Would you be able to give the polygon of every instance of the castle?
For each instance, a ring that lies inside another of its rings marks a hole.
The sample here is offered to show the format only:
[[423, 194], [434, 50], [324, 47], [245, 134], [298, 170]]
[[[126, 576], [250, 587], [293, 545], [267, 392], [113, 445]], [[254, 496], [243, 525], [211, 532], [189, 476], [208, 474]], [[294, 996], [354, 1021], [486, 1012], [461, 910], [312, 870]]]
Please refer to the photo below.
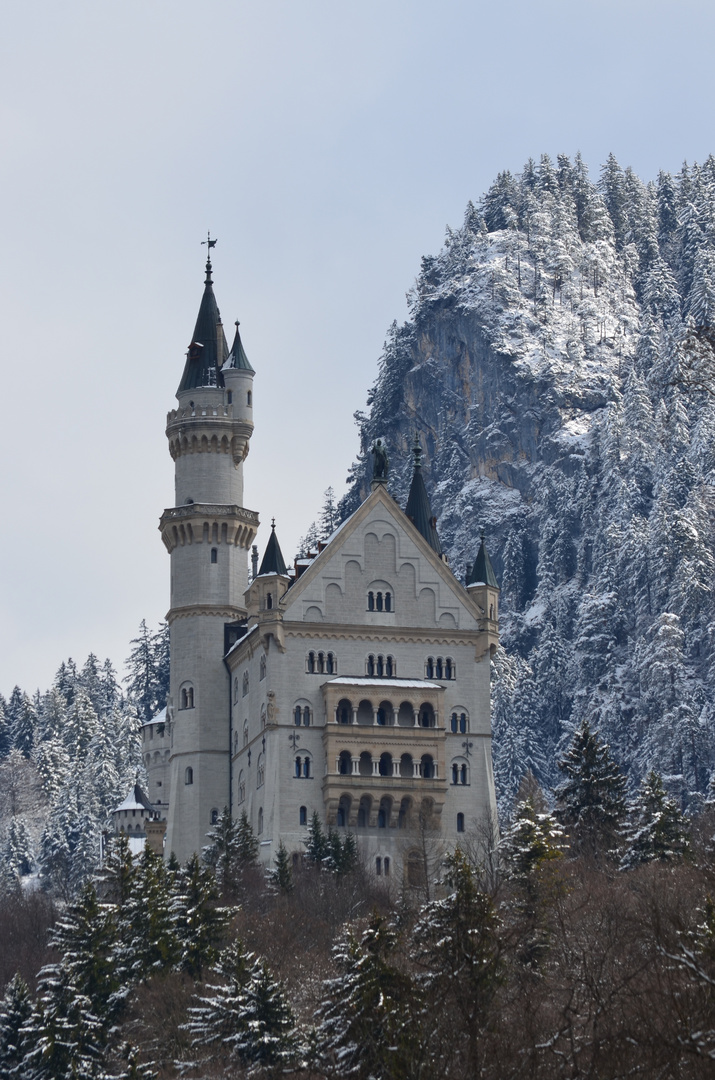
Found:
[[463, 834], [494, 827], [496, 815], [491, 749], [489, 660], [498, 643], [498, 588], [483, 539], [465, 588], [454, 576], [443, 554], [422, 476], [420, 444], [416, 443], [412, 484], [405, 512], [388, 493], [386, 451], [375, 443], [375, 474], [368, 497], [319, 549], [287, 570], [274, 525], [259, 568], [255, 548], [250, 582], [247, 562], [260, 519], [243, 505], [243, 471], [253, 429], [253, 370], [243, 349], [238, 324], [229, 350], [214, 293], [209, 247], [204, 293], [177, 393], [178, 406], [168, 414], [166, 433], [175, 467], [175, 504], [163, 513], [159, 527], [171, 561], [171, 688], [166, 710], [144, 726], [143, 745], [151, 803], [167, 821], [166, 849], [184, 860], [207, 844], [206, 833], [227, 805], [236, 819], [245, 810], [260, 843], [260, 858], [269, 865], [281, 840], [291, 853], [302, 852], [313, 812], [327, 825], [356, 834], [363, 855], [379, 873], [401, 874], [414, 856], [415, 837], [425, 824], [449, 846]]

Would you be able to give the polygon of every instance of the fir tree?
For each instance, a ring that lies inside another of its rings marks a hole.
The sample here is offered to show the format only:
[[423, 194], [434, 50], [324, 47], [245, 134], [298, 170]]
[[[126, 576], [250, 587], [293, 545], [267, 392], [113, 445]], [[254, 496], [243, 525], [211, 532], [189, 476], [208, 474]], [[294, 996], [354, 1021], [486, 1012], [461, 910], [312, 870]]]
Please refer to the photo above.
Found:
[[226, 911], [216, 906], [219, 895], [215, 879], [211, 871], [201, 865], [198, 856], [194, 855], [189, 860], [181, 875], [181, 891], [174, 904], [174, 920], [180, 943], [179, 967], [194, 978], [201, 979], [204, 967], [212, 964], [217, 953], [217, 946], [223, 934], [227, 919]]
[[235, 855], [239, 867], [244, 868], [255, 864], [258, 856], [259, 842], [255, 835], [247, 813], [244, 808], [237, 824], [235, 842]]
[[294, 885], [290, 856], [281, 838], [275, 860], [275, 865], [271, 872], [271, 880], [279, 892], [288, 895], [293, 891]]
[[689, 841], [682, 814], [673, 800], [666, 795], [661, 776], [652, 770], [642, 784], [631, 811], [632, 822], [626, 839], [627, 845], [621, 864], [622, 869], [631, 869], [640, 864], [658, 860], [664, 862], [687, 855], [689, 851]]
[[28, 986], [17, 973], [8, 984], [3, 998], [0, 1004], [0, 1076], [9, 1080], [16, 1077], [20, 1080], [25, 1073], [23, 1067], [29, 1043], [25, 1029], [33, 1013], [33, 1002]]
[[612, 850], [618, 844], [626, 815], [625, 790], [625, 778], [611, 756], [608, 748], [591, 729], [588, 720], [584, 720], [575, 732], [568, 751], [558, 764], [566, 779], [556, 792], [558, 818], [568, 832], [571, 851], [593, 855]]
[[384, 1080], [413, 1075], [422, 1053], [414, 1018], [420, 1007], [420, 995], [411, 977], [394, 963], [397, 939], [384, 920], [375, 914], [359, 941], [350, 932], [345, 942], [335, 949], [335, 958], [341, 975], [324, 983], [322, 1000], [317, 1012], [316, 1049], [318, 1060], [330, 1076], [334, 1071], [363, 1080]]

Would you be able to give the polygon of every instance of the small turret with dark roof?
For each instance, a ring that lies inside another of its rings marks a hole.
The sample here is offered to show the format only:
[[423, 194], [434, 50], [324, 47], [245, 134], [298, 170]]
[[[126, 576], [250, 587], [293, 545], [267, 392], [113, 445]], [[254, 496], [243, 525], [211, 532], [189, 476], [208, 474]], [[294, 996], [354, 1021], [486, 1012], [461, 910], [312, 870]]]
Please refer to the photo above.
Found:
[[275, 529], [275, 518], [272, 522], [272, 529], [258, 573], [258, 577], [265, 574], [272, 574], [287, 575], [287, 570], [277, 537]]
[[213, 290], [211, 258], [206, 263], [205, 287], [191, 343], [188, 350], [187, 358], [178, 393], [200, 387], [223, 386], [221, 369], [228, 357], [229, 352], [218, 307]]
[[239, 329], [239, 320], [235, 321], [235, 335], [234, 340], [223, 370], [232, 369], [243, 370], [256, 374], [249, 362], [242, 344]]
[[481, 537], [481, 543], [472, 569], [468, 573], [466, 582], [467, 586], [472, 585], [479, 585], [483, 584], [495, 589], [499, 588], [498, 584], [487, 550], [485, 542], [485, 535], [482, 530]]
[[441, 558], [443, 553], [436, 527], [436, 519], [432, 513], [431, 506], [422, 475], [421, 462], [422, 453], [418, 435], [416, 435], [413, 447], [414, 461], [414, 470], [405, 513], [427, 542]]

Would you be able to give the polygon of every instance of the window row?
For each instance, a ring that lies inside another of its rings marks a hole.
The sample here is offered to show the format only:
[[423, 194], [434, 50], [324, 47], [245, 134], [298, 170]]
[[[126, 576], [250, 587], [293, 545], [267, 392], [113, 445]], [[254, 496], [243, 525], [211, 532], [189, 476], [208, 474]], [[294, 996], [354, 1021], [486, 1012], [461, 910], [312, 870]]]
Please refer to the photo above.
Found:
[[297, 727], [302, 726], [309, 726], [311, 721], [311, 712], [308, 706], [301, 707], [300, 705], [296, 705], [294, 711], [294, 725]]
[[384, 611], [389, 612], [393, 611], [393, 599], [391, 591], [369, 591], [367, 598], [367, 607], [368, 611]]
[[452, 733], [467, 733], [469, 729], [468, 718], [466, 712], [451, 712], [450, 728]]
[[453, 763], [451, 768], [452, 784], [455, 785], [464, 785], [468, 784], [468, 767], [466, 763]]
[[384, 876], [390, 876], [390, 857], [386, 856], [383, 858], [377, 856], [375, 866], [376, 875], [381, 876], [384, 872]]
[[388, 678], [396, 677], [396, 663], [393, 657], [389, 655], [385, 657], [382, 655], [376, 655], [371, 654], [367, 657], [366, 664], [366, 673], [369, 677]]
[[[349, 806], [342, 801], [338, 809], [337, 816], [337, 825], [344, 828], [348, 822]], [[370, 807], [362, 802], [358, 812], [358, 827], [365, 827], [369, 819]], [[390, 808], [382, 805], [378, 811], [378, 828], [386, 828], [390, 815]], [[399, 813], [398, 826], [403, 828], [410, 809], [405, 805], [409, 800], [403, 800]], [[307, 806], [299, 806], [299, 826], [307, 826], [308, 822]], [[462, 834], [465, 830], [465, 818], [464, 813], [458, 813], [456, 817], [456, 831]], [[390, 872], [390, 857], [383, 857], [382, 868], [386, 877]], [[380, 875], [380, 857], [376, 858], [376, 873]]]
[[403, 702], [397, 707], [388, 699], [375, 704], [365, 698], [356, 705], [347, 699], [341, 699], [335, 709], [335, 723], [346, 724], [434, 728], [436, 724], [436, 716], [433, 706], [429, 703], [422, 703], [418, 708], [410, 702]]
[[379, 758], [375, 757], [368, 751], [361, 752], [359, 756], [351, 754], [347, 749], [339, 754], [336, 763], [336, 770], [339, 775], [347, 775], [367, 777], [371, 776], [436, 779], [438, 774], [438, 766], [431, 754], [425, 754], [416, 760], [408, 753], [403, 754], [398, 758], [387, 752], [382, 753]]
[[312, 651], [308, 653], [306, 660], [306, 670], [308, 673], [323, 674], [328, 674], [332, 675], [337, 674], [337, 661], [334, 653], [330, 652], [326, 653]]
[[340, 798], [337, 810], [336, 822], [339, 827], [347, 827], [387, 829], [393, 827], [404, 829], [412, 828], [416, 816], [422, 821], [431, 821], [434, 811], [434, 805], [431, 799], [421, 799], [418, 815], [415, 815], [415, 801], [409, 796], [405, 796], [398, 802], [389, 795], [380, 797], [379, 802], [370, 795], [363, 793], [355, 809], [353, 805], [355, 800], [345, 792]]
[[311, 761], [310, 757], [306, 755], [305, 757], [297, 756], [294, 763], [295, 775], [296, 778], [311, 778]]
[[428, 657], [425, 664], [425, 675], [427, 679], [452, 680], [456, 678], [456, 666], [454, 660], [449, 657], [445, 658], [439, 657]]

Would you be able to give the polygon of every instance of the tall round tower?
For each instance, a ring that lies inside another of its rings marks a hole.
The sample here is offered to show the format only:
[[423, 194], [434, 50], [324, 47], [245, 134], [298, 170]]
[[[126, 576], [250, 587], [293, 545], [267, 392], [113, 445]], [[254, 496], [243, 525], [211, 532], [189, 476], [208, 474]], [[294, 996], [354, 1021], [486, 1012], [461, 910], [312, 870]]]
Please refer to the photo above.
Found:
[[208, 829], [230, 799], [230, 680], [224, 664], [226, 625], [246, 619], [244, 596], [248, 583], [248, 554], [258, 526], [258, 515], [243, 507], [243, 465], [253, 428], [253, 371], [245, 355], [238, 330], [229, 352], [213, 290], [210, 250], [206, 266], [205, 288], [177, 395], [178, 407], [168, 413], [166, 433], [175, 467], [175, 505], [163, 513], [159, 526], [171, 560], [171, 606], [167, 617], [170, 627], [171, 675], [167, 717], [170, 730], [170, 775], [167, 852], [174, 851], [182, 862], [204, 846]]

